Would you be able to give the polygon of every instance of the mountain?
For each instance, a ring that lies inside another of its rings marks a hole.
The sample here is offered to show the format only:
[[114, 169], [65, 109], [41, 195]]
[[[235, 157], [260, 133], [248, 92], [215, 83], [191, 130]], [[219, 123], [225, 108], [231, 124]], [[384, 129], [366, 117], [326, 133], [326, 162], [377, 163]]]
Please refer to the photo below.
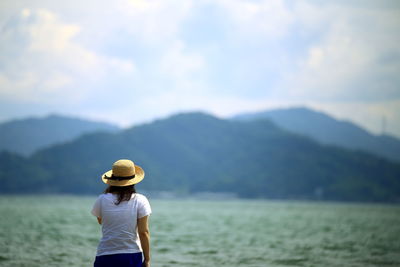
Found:
[[70, 141], [83, 134], [99, 131], [104, 131], [115, 132], [120, 129], [116, 126], [108, 123], [96, 122], [74, 118], [56, 115], [51, 115], [44, 118], [31, 118], [16, 120], [14, 120], [0, 124], [0, 151], [4, 151], [4, 150], [24, 155], [29, 155], [39, 149], [58, 143]]
[[165, 190], [185, 193], [206, 192], [231, 192], [243, 197], [256, 198], [344, 200], [349, 201], [400, 201], [400, 164], [358, 151], [351, 151], [337, 147], [322, 145], [312, 139], [283, 130], [268, 120], [244, 121], [222, 120], [206, 114], [198, 113], [178, 114], [178, 115], [127, 129], [114, 134], [108, 133], [96, 133], [84, 135], [70, 142], [53, 146], [39, 151], [28, 158], [5, 152], [0, 154], [0, 193], [40, 192], [71, 193], [81, 194], [100, 193], [105, 186], [100, 179], [101, 174], [110, 169], [113, 162], [122, 158], [132, 159], [146, 171], [146, 178], [138, 185], [139, 189], [152, 190]]
[[323, 144], [327, 144], [341, 146], [345, 148], [356, 150], [362, 150], [385, 157], [392, 160], [400, 161], [400, 140], [394, 137], [387, 135], [376, 135], [372, 134], [360, 127], [350, 122], [338, 120], [324, 113], [315, 111], [307, 108], [290, 108], [286, 109], [280, 109], [272, 110], [256, 113], [241, 114], [234, 117], [234, 119], [243, 120], [253, 120], [266, 118], [272, 121], [279, 126], [284, 129], [313, 138]]

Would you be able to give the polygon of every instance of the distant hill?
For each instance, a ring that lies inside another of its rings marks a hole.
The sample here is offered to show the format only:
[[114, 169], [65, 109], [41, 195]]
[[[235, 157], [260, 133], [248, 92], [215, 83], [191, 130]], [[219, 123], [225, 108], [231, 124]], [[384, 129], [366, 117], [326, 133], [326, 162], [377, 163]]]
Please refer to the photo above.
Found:
[[278, 109], [255, 113], [240, 114], [233, 119], [246, 120], [252, 120], [266, 118], [272, 121], [276, 124], [284, 129], [313, 138], [323, 144], [328, 144], [340, 146], [351, 149], [362, 150], [385, 157], [392, 160], [400, 161], [400, 140], [394, 137], [387, 135], [376, 135], [372, 134], [351, 122], [338, 120], [324, 113], [315, 111], [307, 108], [290, 108], [286, 109]]
[[99, 131], [104, 131], [115, 132], [120, 129], [116, 126], [111, 124], [80, 119], [56, 115], [51, 115], [44, 118], [31, 118], [8, 121], [0, 124], [0, 151], [4, 151], [4, 150], [24, 155], [29, 155], [35, 151], [44, 147], [58, 143], [69, 141], [83, 134]]
[[400, 164], [389, 161], [369, 154], [323, 145], [309, 138], [282, 130], [268, 120], [244, 121], [222, 120], [206, 114], [198, 113], [178, 114], [169, 118], [138, 126], [114, 134], [106, 133], [96, 133], [84, 135], [71, 142], [57, 145], [41, 150], [28, 158], [9, 153], [0, 153], [0, 193], [37, 192], [70, 193], [82, 194], [99, 193], [105, 188], [99, 176], [109, 169], [114, 161], [121, 158], [130, 158], [145, 169], [146, 177], [138, 186], [139, 190], [166, 190], [186, 193], [205, 192], [232, 192], [242, 197], [257, 198], [342, 200], [351, 201], [400, 201]]

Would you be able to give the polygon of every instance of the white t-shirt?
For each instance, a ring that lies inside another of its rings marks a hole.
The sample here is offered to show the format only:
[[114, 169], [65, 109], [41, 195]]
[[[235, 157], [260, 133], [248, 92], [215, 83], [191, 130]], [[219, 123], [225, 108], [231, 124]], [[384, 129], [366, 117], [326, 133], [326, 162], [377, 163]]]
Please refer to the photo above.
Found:
[[102, 237], [97, 249], [97, 256], [124, 253], [134, 253], [141, 252], [142, 250], [139, 237], [137, 231], [137, 219], [151, 214], [151, 207], [146, 197], [140, 194], [134, 193], [129, 201], [122, 201], [119, 205], [115, 205], [117, 200], [117, 196], [110, 193], [99, 195], [96, 201], [91, 212], [93, 215], [102, 219]]

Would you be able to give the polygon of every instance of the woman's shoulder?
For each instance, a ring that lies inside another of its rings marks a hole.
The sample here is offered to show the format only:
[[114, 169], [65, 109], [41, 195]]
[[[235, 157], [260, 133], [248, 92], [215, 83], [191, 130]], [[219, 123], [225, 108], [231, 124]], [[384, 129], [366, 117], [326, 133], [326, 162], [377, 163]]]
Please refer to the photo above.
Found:
[[103, 193], [99, 195], [98, 194], [98, 199], [108, 199], [113, 197], [113, 194], [109, 193]]
[[143, 198], [141, 199], [145, 198], [146, 200], [146, 196], [142, 194], [138, 193], [134, 193], [132, 196], [132, 197]]
[[142, 194], [138, 193], [134, 193], [136, 194], [132, 195], [132, 198], [135, 198], [139, 201], [145, 201], [147, 202], [148, 200], [146, 196]]

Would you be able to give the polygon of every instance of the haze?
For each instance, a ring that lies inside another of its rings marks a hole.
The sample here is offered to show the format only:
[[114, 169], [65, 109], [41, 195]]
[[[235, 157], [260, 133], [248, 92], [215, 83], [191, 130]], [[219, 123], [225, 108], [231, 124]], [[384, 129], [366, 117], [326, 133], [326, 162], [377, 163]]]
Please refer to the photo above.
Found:
[[184, 111], [200, 110], [224, 117], [244, 112], [303, 105], [332, 114], [338, 118], [350, 120], [375, 133], [386, 132], [400, 137], [400, 1], [269, 1], [195, 0], [176, 1], [172, 0], [92, 1], [19, 1], [3, 0], [0, 4], [0, 121], [21, 117], [57, 113], [113, 122], [126, 126]]

